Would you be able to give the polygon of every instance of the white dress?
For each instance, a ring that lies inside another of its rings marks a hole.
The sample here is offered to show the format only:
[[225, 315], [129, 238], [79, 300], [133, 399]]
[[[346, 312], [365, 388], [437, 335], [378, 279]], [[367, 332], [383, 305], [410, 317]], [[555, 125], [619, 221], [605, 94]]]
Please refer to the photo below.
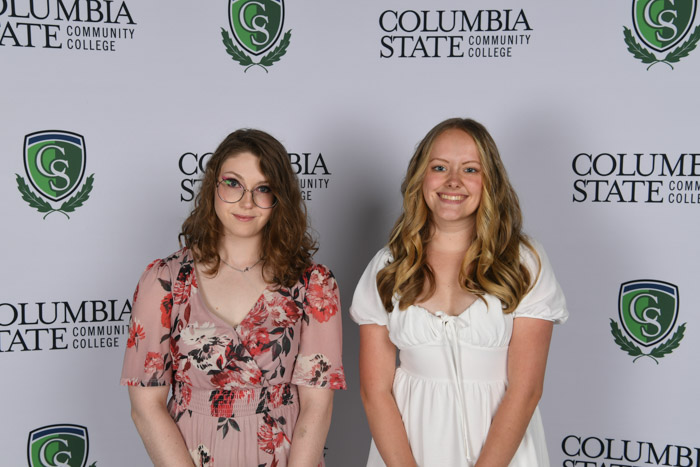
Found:
[[[487, 294], [484, 301], [478, 299], [458, 316], [450, 316], [438, 311], [434, 314], [419, 306], [410, 306], [404, 311], [398, 310], [398, 301], [394, 300], [395, 308], [390, 314], [385, 311], [377, 291], [376, 275], [392, 258], [388, 248], [381, 249], [370, 262], [356, 288], [349, 314], [359, 324], [375, 324], [387, 326], [390, 340], [399, 349], [400, 365], [395, 374], [393, 391], [408, 437], [412, 452], [419, 467], [472, 467], [478, 458], [490, 426], [507, 386], [507, 355], [513, 327], [513, 320], [522, 317], [543, 319], [563, 324], [568, 317], [563, 293], [555, 278], [546, 254], [539, 244], [532, 242], [540, 258], [542, 270], [537, 278], [537, 261], [529, 249], [521, 246], [521, 258], [537, 280], [531, 291], [526, 295], [513, 313], [503, 314], [500, 300]], [[510, 467], [548, 467], [549, 463], [541, 417], [537, 408], [522, 441], [511, 463]], [[385, 465], [372, 440], [367, 467], [381, 467]]]

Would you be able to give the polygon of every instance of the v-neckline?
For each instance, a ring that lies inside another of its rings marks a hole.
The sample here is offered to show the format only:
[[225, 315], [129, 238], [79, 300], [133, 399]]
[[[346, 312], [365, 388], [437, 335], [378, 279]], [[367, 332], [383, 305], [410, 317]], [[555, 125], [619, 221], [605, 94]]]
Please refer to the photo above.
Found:
[[272, 285], [270, 284], [266, 285], [256, 300], [243, 317], [238, 323], [234, 325], [230, 323], [218, 314], [211, 310], [204, 299], [202, 292], [199, 286], [201, 284], [196, 266], [193, 262], [193, 271], [196, 280], [197, 298], [203, 309], [212, 317], [222, 323], [233, 331], [238, 334], [238, 331], [240, 327], [251, 315], [258, 305], [264, 298], [268, 290], [271, 290]]

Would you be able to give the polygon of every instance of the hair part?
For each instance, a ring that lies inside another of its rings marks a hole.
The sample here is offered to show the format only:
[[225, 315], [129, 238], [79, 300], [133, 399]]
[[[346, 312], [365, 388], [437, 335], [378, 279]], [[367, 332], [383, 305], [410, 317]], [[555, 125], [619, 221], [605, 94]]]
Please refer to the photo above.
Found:
[[306, 207], [302, 197], [297, 178], [292, 168], [287, 151], [279, 141], [264, 131], [252, 129], [239, 129], [228, 135], [217, 148], [207, 163], [200, 189], [195, 198], [193, 209], [183, 224], [179, 238], [192, 253], [196, 261], [205, 266], [206, 274], [215, 275], [222, 263], [218, 248], [223, 232], [222, 225], [215, 212], [215, 199], [218, 179], [224, 162], [230, 158], [245, 152], [250, 152], [258, 158], [261, 170], [277, 200], [269, 220], [263, 229], [261, 246], [264, 270], [270, 273], [274, 284], [286, 287], [293, 286], [312, 262], [312, 256], [317, 250], [316, 244], [308, 231]]
[[482, 187], [481, 200], [476, 213], [475, 229], [472, 241], [462, 261], [459, 278], [461, 288], [482, 298], [487, 293], [496, 296], [503, 304], [505, 314], [514, 311], [523, 297], [530, 289], [533, 281], [530, 273], [520, 259], [520, 247], [522, 243], [538, 255], [522, 231], [522, 216], [517, 195], [511, 185], [494, 140], [483, 125], [471, 119], [451, 118], [433, 127], [419, 143], [411, 159], [401, 190], [403, 197], [403, 210], [390, 235], [389, 248], [394, 260], [377, 274], [377, 285], [380, 297], [387, 312], [394, 310], [393, 298], [397, 297], [400, 311], [422, 299], [428, 299], [434, 294], [436, 287], [434, 274], [427, 261], [425, 252], [431, 233], [431, 214], [423, 196], [422, 187], [432, 149], [436, 139], [444, 132], [451, 129], [462, 130], [473, 138], [478, 150], [482, 173]]

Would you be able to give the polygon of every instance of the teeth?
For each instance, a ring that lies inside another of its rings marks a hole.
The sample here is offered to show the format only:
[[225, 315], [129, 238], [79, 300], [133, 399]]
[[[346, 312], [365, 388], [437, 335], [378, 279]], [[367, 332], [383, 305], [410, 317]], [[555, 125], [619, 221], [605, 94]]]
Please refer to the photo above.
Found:
[[465, 198], [465, 196], [461, 195], [456, 195], [452, 196], [443, 194], [439, 194], [440, 198], [447, 200], [455, 201], [459, 201]]

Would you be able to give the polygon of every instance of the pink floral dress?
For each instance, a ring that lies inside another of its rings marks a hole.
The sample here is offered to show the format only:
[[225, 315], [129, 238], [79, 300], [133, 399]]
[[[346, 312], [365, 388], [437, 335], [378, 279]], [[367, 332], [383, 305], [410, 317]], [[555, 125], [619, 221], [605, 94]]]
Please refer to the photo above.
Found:
[[240, 324], [232, 327], [207, 309], [198, 291], [193, 258], [185, 247], [167, 258], [151, 263], [142, 276], [135, 292], [121, 384], [135, 386], [173, 386], [168, 409], [176, 423], [197, 466], [286, 467], [295, 424], [299, 413], [297, 386], [337, 389], [347, 388], [341, 362], [342, 336], [338, 286], [332, 274], [325, 266], [315, 264], [306, 270], [297, 284], [290, 288], [267, 288]]

